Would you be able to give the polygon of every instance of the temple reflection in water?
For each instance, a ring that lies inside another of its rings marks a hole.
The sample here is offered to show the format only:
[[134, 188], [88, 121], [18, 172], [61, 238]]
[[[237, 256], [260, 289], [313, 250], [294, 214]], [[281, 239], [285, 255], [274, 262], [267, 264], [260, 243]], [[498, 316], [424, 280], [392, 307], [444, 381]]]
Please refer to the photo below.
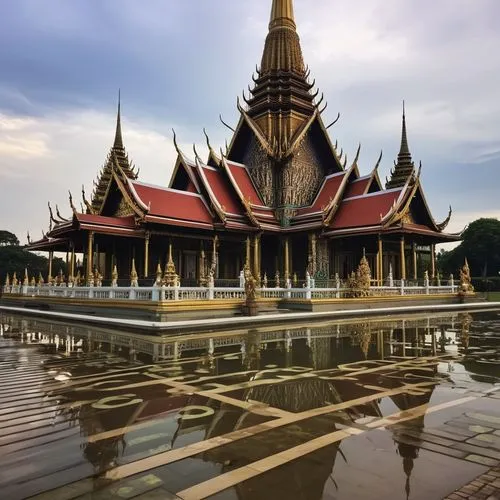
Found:
[[[346, 426], [360, 425], [386, 416], [389, 402], [401, 412], [422, 408], [429, 403], [436, 386], [449, 378], [448, 354], [456, 354], [458, 347], [466, 355], [474, 340], [470, 339], [471, 315], [461, 314], [445, 316], [418, 316], [411, 319], [362, 321], [354, 324], [343, 321], [315, 325], [272, 328], [214, 334], [202, 334], [162, 339], [78, 325], [58, 324], [12, 317], [2, 319], [4, 337], [20, 338], [26, 347], [35, 347], [44, 354], [43, 369], [55, 383], [45, 387], [45, 397], [57, 399], [55, 422], [71, 422], [79, 431], [83, 459], [91, 468], [96, 490], [108, 484], [103, 478], [114, 469], [148, 456], [160, 454], [200, 443], [200, 449], [179, 462], [162, 464], [155, 472], [174, 492], [284, 451], [341, 431]], [[345, 459], [341, 438], [258, 478], [241, 482], [233, 489], [238, 498], [274, 498], [274, 484], [280, 483], [281, 494], [293, 498], [321, 499], [327, 483], [335, 486], [335, 462]], [[424, 428], [424, 413], [389, 427], [404, 476], [404, 487], [409, 495], [412, 471], [419, 454], [420, 435]], [[229, 440], [224, 446], [209, 444], [247, 430], [244, 439]], [[260, 426], [291, 417], [291, 421], [262, 432]], [[179, 467], [192, 471], [189, 475], [179, 474]]]

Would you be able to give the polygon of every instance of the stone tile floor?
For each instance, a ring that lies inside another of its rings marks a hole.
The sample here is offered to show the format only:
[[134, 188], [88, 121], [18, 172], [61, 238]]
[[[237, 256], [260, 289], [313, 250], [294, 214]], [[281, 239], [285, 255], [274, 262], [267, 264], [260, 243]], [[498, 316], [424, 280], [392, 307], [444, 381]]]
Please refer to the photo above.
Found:
[[470, 483], [451, 494], [444, 500], [500, 500], [500, 467], [492, 467], [487, 473], [483, 474]]

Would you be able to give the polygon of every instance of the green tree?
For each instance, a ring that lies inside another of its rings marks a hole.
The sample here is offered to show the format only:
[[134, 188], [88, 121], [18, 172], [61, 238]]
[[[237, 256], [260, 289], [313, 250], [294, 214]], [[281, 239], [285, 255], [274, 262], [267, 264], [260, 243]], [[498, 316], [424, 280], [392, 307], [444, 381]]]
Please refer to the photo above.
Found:
[[[8, 272], [12, 278], [12, 273], [16, 272], [19, 279], [23, 278], [25, 269], [27, 269], [30, 278], [33, 276], [37, 277], [41, 273], [45, 279], [47, 279], [48, 267], [48, 260], [45, 256], [40, 256], [28, 251], [19, 245], [19, 241], [15, 235], [6, 231], [0, 231], [0, 283], [2, 286]], [[58, 273], [60, 269], [67, 275], [66, 264], [61, 258], [54, 258], [52, 267], [54, 276]], [[6, 241], [12, 242], [8, 244], [2, 243]]]
[[8, 231], [4, 230], [0, 230], [0, 247], [9, 246], [19, 246], [20, 243], [16, 235]]
[[442, 250], [438, 255], [438, 267], [443, 274], [453, 273], [456, 274], [459, 268], [463, 265], [465, 258], [468, 260], [472, 276], [480, 277], [493, 276], [497, 276], [500, 270], [500, 220], [492, 218], [481, 218], [471, 223], [464, 232], [463, 236], [462, 243], [454, 249], [448, 252]]

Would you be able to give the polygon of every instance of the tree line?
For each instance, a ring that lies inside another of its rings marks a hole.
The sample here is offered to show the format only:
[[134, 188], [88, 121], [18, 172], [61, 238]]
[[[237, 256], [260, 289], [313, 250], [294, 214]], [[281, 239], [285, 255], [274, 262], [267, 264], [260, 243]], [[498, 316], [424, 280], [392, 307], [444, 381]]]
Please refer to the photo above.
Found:
[[[0, 273], [1, 285], [3, 285], [7, 274], [9, 273], [11, 277], [14, 272], [16, 272], [18, 279], [23, 279], [24, 275], [26, 269], [30, 278], [34, 275], [36, 279], [40, 273], [47, 280], [48, 266], [48, 258], [38, 255], [25, 249], [20, 243], [16, 235], [6, 230], [0, 230]], [[54, 258], [52, 267], [54, 276], [61, 270], [66, 274], [66, 264], [64, 260], [60, 258]]]

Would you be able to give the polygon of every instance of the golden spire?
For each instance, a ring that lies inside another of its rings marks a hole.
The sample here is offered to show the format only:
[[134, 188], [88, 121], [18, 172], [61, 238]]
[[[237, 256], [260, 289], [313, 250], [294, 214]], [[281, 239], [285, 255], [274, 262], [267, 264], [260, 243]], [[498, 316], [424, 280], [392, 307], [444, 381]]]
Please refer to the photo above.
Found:
[[403, 100], [402, 128], [400, 149], [397, 160], [391, 173], [391, 179], [387, 182], [386, 187], [388, 189], [399, 187], [403, 187], [406, 183], [409, 177], [413, 175], [415, 171], [411, 153], [409, 149], [407, 134], [406, 116], [405, 107], [405, 103]]
[[121, 90], [119, 90], [118, 102], [117, 121], [116, 126], [115, 141], [114, 139], [113, 149], [118, 149], [122, 150], [124, 149], [123, 142], [121, 126]]
[[293, 0], [273, 0], [270, 22], [269, 28], [270, 30], [278, 26], [288, 26], [294, 29], [296, 28], [294, 20], [294, 15]]
[[296, 26], [294, 18], [293, 0], [273, 0], [268, 35], [266, 39], [265, 46], [260, 69], [260, 77], [268, 73], [280, 71], [290, 71], [303, 75], [305, 74], [305, 67], [300, 44], [300, 40], [296, 30]]

